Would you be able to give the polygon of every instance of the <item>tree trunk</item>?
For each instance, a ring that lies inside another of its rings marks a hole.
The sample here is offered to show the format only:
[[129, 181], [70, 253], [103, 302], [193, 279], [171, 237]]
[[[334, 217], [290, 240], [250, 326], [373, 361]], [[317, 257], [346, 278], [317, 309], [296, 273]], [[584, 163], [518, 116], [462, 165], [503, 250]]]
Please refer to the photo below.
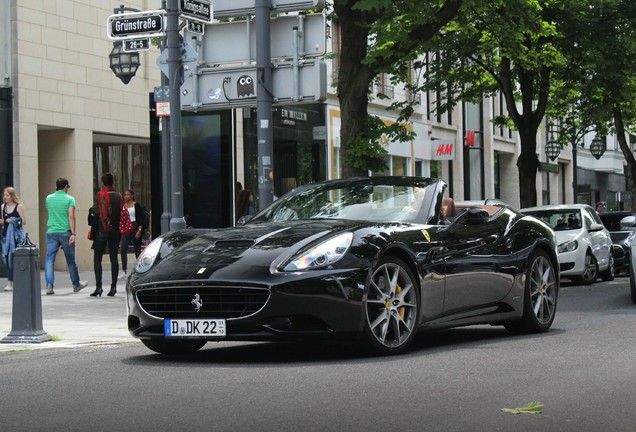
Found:
[[619, 145], [627, 163], [628, 171], [630, 175], [628, 179], [628, 186], [631, 193], [630, 211], [636, 211], [636, 190], [634, 182], [636, 178], [636, 160], [627, 142], [625, 129], [622, 112], [620, 107], [616, 106], [612, 109], [616, 131], [616, 134]]
[[531, 207], [537, 205], [537, 197], [536, 180], [539, 164], [539, 160], [536, 153], [537, 142], [536, 141], [536, 130], [529, 130], [525, 128], [519, 130], [521, 145], [521, 152], [518, 158], [517, 163], [519, 174], [520, 208]]
[[[358, 11], [352, 10], [349, 2], [334, 2], [334, 9], [338, 17], [341, 38], [337, 87], [341, 113], [340, 148], [340, 161], [346, 155], [351, 138], [356, 136], [366, 125], [369, 89], [371, 83], [375, 75], [364, 63], [367, 54], [369, 30], [365, 22], [370, 19], [367, 15]], [[342, 164], [342, 177], [367, 176], [367, 171]]]

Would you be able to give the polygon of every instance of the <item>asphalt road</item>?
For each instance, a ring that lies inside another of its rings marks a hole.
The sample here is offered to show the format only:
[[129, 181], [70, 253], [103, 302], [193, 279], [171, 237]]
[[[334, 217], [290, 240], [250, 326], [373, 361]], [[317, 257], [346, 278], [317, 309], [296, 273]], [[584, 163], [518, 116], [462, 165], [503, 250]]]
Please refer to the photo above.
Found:
[[[37, 350], [0, 353], [0, 431], [428, 431], [632, 431], [636, 429], [636, 306], [631, 303], [627, 278], [586, 287], [563, 284], [553, 330], [543, 335], [513, 336], [501, 328], [482, 326], [420, 334], [410, 352], [396, 357], [364, 357], [349, 346], [302, 345], [263, 343], [230, 343], [208, 344], [199, 354], [182, 358], [157, 356], [138, 343], [85, 348]], [[518, 407], [536, 400], [545, 406], [541, 414], [510, 414], [501, 409]]]

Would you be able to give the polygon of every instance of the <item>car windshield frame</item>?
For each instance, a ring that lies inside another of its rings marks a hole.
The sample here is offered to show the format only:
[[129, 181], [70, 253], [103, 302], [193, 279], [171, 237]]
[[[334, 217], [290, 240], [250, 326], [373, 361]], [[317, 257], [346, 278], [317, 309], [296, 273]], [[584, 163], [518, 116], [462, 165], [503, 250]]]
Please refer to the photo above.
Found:
[[420, 177], [382, 177], [331, 181], [304, 185], [291, 191], [254, 216], [248, 223], [280, 222], [281, 221], [327, 219], [354, 220], [383, 223], [399, 222], [406, 223], [431, 223], [441, 201], [441, 196], [446, 185], [442, 180]]

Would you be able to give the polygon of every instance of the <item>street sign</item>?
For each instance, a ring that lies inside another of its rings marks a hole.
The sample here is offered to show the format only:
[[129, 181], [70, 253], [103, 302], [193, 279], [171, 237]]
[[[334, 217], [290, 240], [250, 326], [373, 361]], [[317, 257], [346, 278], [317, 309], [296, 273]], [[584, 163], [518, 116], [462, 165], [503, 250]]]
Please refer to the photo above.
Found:
[[187, 18], [205, 23], [210, 23], [213, 17], [211, 4], [209, 0], [180, 0], [180, 5], [181, 15]]
[[155, 86], [154, 89], [154, 100], [157, 101], [169, 101], [169, 86]]
[[[187, 76], [181, 88], [181, 101], [183, 110], [208, 110], [238, 107], [256, 107], [257, 101], [257, 71], [255, 66], [249, 65], [230, 68], [211, 68], [199, 70], [198, 76]], [[326, 100], [326, 62], [317, 60], [302, 61], [295, 78], [292, 62], [278, 62], [272, 72], [272, 91], [275, 105], [295, 104], [322, 101]], [[293, 87], [297, 82], [297, 89]]]
[[165, 10], [153, 10], [149, 11], [116, 14], [108, 17], [107, 24], [108, 37], [112, 40], [117, 40], [136, 39], [148, 37], [156, 37], [165, 35]]
[[[214, 0], [214, 18], [225, 18], [249, 15], [255, 14], [255, 0]], [[325, 5], [325, 0], [271, 0], [272, 6], [272, 12], [277, 13], [308, 10], [322, 10]]]
[[143, 39], [127, 39], [122, 41], [123, 49], [124, 52], [130, 52], [145, 51], [150, 49], [150, 38], [145, 38]]
[[187, 21], [187, 30], [195, 34], [203, 35], [204, 33], [205, 27], [206, 27], [204, 23], [198, 21], [188, 20]]
[[[295, 46], [294, 41], [294, 28], [303, 28], [302, 37], [298, 41], [299, 57], [322, 57], [326, 52], [326, 18], [324, 14], [310, 14], [301, 16], [283, 16], [270, 19], [271, 56], [272, 60], [293, 58]], [[256, 48], [257, 30], [253, 22], [250, 26], [249, 41], [246, 21], [235, 21], [207, 25], [200, 54], [201, 61], [211, 64], [236, 63], [246, 63], [255, 60]]]

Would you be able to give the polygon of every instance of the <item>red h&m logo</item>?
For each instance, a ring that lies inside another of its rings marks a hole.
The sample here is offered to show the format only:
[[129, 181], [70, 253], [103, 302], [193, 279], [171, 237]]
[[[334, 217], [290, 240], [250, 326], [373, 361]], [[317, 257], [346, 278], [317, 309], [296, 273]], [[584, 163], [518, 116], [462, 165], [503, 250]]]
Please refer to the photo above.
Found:
[[467, 130], [466, 133], [465, 140], [466, 146], [471, 147], [473, 147], [475, 144], [475, 131], [473, 130]]
[[452, 156], [453, 154], [453, 143], [443, 143], [439, 145], [438, 146], [435, 153], [436, 156]]

